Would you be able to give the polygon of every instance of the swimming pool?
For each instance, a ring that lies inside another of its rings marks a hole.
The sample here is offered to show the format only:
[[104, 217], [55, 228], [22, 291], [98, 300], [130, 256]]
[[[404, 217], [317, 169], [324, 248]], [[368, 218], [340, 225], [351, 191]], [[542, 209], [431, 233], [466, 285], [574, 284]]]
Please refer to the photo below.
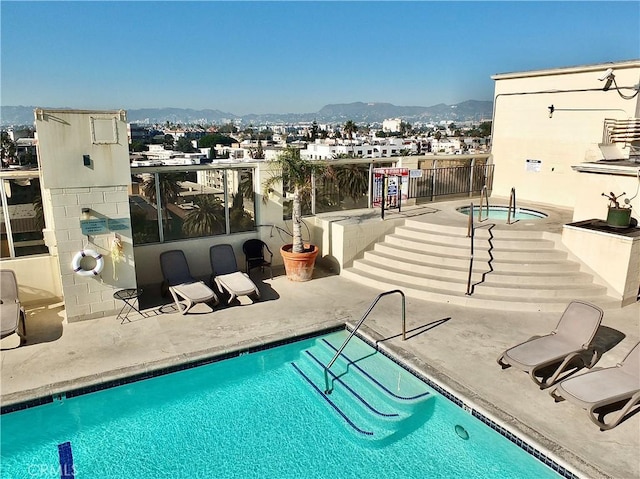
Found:
[[[548, 215], [542, 212], [534, 210], [522, 208], [516, 208], [514, 215], [512, 208], [511, 221], [526, 220], [539, 220], [547, 217]], [[497, 220], [507, 220], [509, 208], [508, 206], [489, 206], [488, 216], [486, 207], [482, 207], [482, 218], [485, 218]], [[469, 205], [457, 209], [457, 211], [468, 216], [470, 209]], [[477, 217], [479, 206], [474, 209], [474, 215]]]
[[[325, 396], [323, 370], [318, 363], [326, 364], [347, 335], [343, 330], [325, 335], [99, 391], [55, 400], [51, 403], [3, 414], [1, 424], [1, 476], [8, 478], [160, 478], [164, 477], [241, 478], [381, 478], [469, 477], [480, 478], [559, 478], [558, 474], [517, 445], [476, 418], [476, 414], [437, 392], [438, 385], [425, 383], [364, 342], [354, 337], [332, 369], [333, 393]], [[570, 471], [561, 470], [566, 477], [572, 477]]]

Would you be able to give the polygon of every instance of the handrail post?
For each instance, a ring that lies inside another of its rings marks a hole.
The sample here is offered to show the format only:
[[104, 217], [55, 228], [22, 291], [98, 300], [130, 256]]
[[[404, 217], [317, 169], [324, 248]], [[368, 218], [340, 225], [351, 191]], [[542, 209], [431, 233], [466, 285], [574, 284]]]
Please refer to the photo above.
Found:
[[516, 211], [516, 200], [515, 189], [513, 186], [510, 193], [509, 205], [508, 210], [507, 224], [511, 224], [511, 213], [513, 207], [513, 215], [515, 219]]
[[467, 235], [470, 239], [470, 255], [469, 264], [468, 279], [467, 284], [466, 295], [471, 295], [471, 286], [472, 272], [474, 256], [474, 243], [475, 229], [473, 221], [474, 206], [472, 201], [470, 205], [469, 217], [468, 228], [468, 233]]
[[486, 205], [486, 213], [487, 219], [489, 216], [489, 207], [488, 192], [486, 184], [481, 188], [480, 202], [478, 214], [478, 221], [480, 222], [482, 221], [482, 217], [483, 199], [484, 198]]
[[324, 366], [325, 394], [330, 394], [334, 390], [330, 387], [329, 374], [329, 370], [335, 362], [349, 342], [366, 319], [375, 306], [382, 297], [391, 294], [398, 293], [401, 295], [402, 317], [402, 341], [406, 340], [406, 318], [405, 295], [401, 290], [397, 289], [378, 294], [349, 335], [326, 366]]

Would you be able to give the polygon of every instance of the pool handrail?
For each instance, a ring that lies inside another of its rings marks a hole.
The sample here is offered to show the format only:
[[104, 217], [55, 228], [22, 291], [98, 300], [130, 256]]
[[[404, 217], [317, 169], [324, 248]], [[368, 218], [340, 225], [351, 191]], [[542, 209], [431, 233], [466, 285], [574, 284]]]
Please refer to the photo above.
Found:
[[515, 189], [513, 186], [511, 189], [509, 203], [507, 219], [507, 224], [511, 224], [511, 214], [513, 208], [513, 215], [515, 219], [516, 213], [516, 196]]
[[485, 184], [482, 188], [481, 190], [479, 206], [478, 217], [478, 222], [482, 222], [482, 217], [483, 199], [485, 200], [484, 202], [486, 205], [486, 216], [488, 220], [490, 207], [489, 205], [487, 185]]
[[330, 386], [329, 375], [329, 370], [333, 365], [344, 349], [371, 312], [380, 299], [384, 296], [396, 293], [401, 294], [402, 304], [402, 341], [406, 340], [406, 318], [405, 295], [401, 290], [396, 289], [378, 294], [367, 310], [340, 347], [336, 352], [332, 359], [324, 366], [325, 394], [330, 394], [334, 389]]
[[474, 244], [475, 228], [473, 218], [474, 210], [474, 206], [473, 202], [471, 202], [469, 210], [468, 228], [467, 235], [470, 239], [470, 250], [469, 265], [467, 285], [466, 291], [466, 295], [471, 295], [471, 282], [473, 265], [474, 255]]

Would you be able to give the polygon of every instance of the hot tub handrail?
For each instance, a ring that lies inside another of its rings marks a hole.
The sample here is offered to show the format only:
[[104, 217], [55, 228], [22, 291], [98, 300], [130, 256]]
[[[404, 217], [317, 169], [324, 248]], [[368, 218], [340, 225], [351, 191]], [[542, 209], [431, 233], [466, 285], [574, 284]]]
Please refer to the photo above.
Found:
[[513, 208], [513, 215], [515, 219], [516, 213], [516, 196], [515, 189], [513, 186], [511, 189], [509, 203], [507, 220], [507, 224], [511, 224], [511, 214]]
[[488, 219], [489, 215], [489, 209], [490, 209], [489, 205], [487, 185], [486, 184], [481, 188], [480, 201], [478, 215], [478, 222], [482, 222], [482, 216], [483, 200], [484, 198], [484, 202], [486, 205], [486, 216]]
[[367, 318], [380, 299], [384, 296], [397, 293], [401, 295], [402, 333], [402, 341], [406, 340], [406, 303], [403, 291], [396, 289], [378, 294], [367, 310], [346, 339], [326, 366], [324, 366], [325, 394], [330, 394], [333, 389], [330, 385], [329, 378], [329, 370], [357, 331]]
[[474, 255], [474, 244], [475, 228], [473, 219], [474, 211], [474, 206], [473, 202], [471, 202], [469, 211], [468, 228], [467, 236], [470, 238], [470, 250], [469, 265], [467, 287], [466, 291], [466, 295], [471, 295], [471, 282], [473, 265]]

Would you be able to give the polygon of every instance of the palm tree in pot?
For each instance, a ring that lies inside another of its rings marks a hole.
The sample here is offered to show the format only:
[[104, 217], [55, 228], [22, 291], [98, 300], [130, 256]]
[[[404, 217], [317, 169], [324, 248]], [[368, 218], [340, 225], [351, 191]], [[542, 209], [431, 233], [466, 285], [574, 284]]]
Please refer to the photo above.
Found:
[[287, 147], [283, 152], [270, 162], [272, 170], [271, 175], [263, 184], [265, 191], [270, 192], [276, 184], [281, 183], [288, 186], [293, 193], [292, 206], [292, 243], [284, 245], [281, 250], [287, 276], [292, 281], [306, 281], [312, 278], [313, 267], [318, 251], [318, 246], [310, 244], [305, 244], [302, 237], [302, 195], [311, 193], [311, 178], [313, 174], [322, 173], [326, 170], [326, 165], [321, 162], [308, 160], [301, 157], [299, 148]]

